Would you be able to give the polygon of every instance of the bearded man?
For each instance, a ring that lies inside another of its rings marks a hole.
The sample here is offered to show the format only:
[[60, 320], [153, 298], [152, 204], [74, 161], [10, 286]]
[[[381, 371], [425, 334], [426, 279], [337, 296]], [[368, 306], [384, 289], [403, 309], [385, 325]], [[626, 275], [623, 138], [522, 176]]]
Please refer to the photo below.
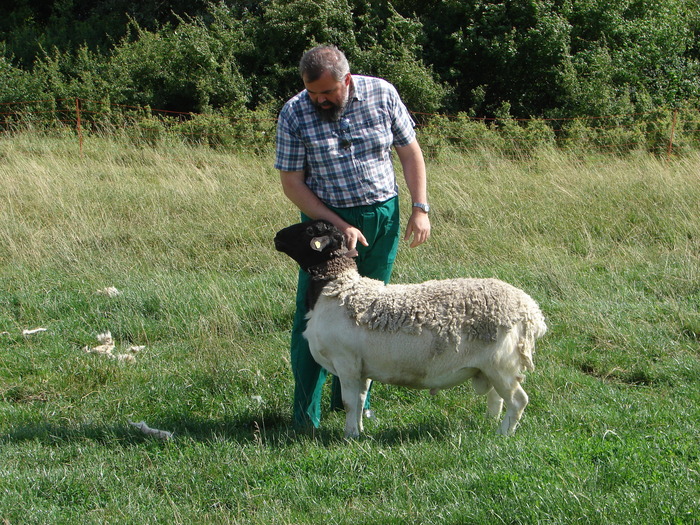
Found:
[[[299, 70], [305, 89], [289, 100], [280, 112], [278, 121], [275, 168], [280, 171], [282, 187], [286, 197], [300, 209], [302, 220], [323, 219], [330, 221], [343, 233], [349, 250], [357, 250], [357, 264], [360, 275], [389, 282], [400, 239], [398, 186], [392, 163], [392, 148], [397, 153], [412, 202], [412, 210], [403, 236], [412, 248], [424, 243], [430, 235], [429, 205], [427, 199], [425, 162], [414, 131], [415, 124], [394, 86], [382, 79], [351, 74], [346, 56], [334, 46], [318, 46], [306, 52], [300, 62]], [[307, 272], [299, 270], [296, 309], [291, 340], [291, 365], [295, 381], [293, 413], [295, 426], [319, 427], [321, 415], [321, 392], [327, 373], [313, 360], [303, 333], [306, 327], [306, 296], [310, 278]], [[331, 396], [331, 409], [342, 409], [342, 401], [338, 380], [334, 378]], [[368, 395], [364, 414], [371, 417]]]

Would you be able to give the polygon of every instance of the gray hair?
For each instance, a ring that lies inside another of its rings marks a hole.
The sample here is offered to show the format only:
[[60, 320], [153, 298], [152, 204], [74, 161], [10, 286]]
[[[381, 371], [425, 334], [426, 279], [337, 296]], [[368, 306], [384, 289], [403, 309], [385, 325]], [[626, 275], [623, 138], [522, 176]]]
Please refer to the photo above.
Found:
[[303, 79], [309, 82], [313, 82], [319, 79], [323, 73], [327, 71], [331, 73], [336, 81], [341, 81], [350, 71], [349, 65], [344, 53], [334, 46], [328, 45], [321, 45], [308, 50], [302, 57], [299, 66], [299, 71]]

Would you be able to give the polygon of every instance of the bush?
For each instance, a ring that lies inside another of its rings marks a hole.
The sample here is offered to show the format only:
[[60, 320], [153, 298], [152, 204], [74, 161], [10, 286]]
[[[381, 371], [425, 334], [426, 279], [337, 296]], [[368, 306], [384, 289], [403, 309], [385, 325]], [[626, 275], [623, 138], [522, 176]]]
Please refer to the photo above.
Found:
[[491, 150], [498, 140], [494, 131], [481, 120], [475, 120], [462, 113], [454, 117], [450, 117], [443, 115], [432, 115], [426, 119], [426, 123], [420, 128], [420, 143], [427, 156], [433, 158], [438, 158], [448, 152], [455, 151], [465, 152], [477, 149]]
[[13, 66], [10, 60], [3, 55], [3, 46], [0, 41], [0, 103], [10, 103], [25, 100], [35, 100], [39, 98], [36, 77], [32, 75], [28, 72]]
[[276, 112], [267, 107], [262, 107], [252, 111], [237, 109], [230, 109], [224, 112], [229, 120], [231, 129], [231, 133], [237, 150], [254, 153], [259, 155], [272, 150], [274, 147], [276, 135], [276, 125], [277, 119]]
[[146, 116], [136, 120], [132, 127], [128, 128], [130, 137], [135, 144], [145, 143], [151, 146], [154, 146], [162, 142], [167, 133], [166, 126], [162, 119], [151, 116]]
[[250, 45], [242, 29], [242, 23], [233, 19], [222, 9], [214, 9], [214, 21], [207, 25], [201, 20], [182, 21], [176, 28], [167, 27], [155, 32], [147, 31], [133, 23], [133, 32], [115, 47], [109, 63], [110, 89], [113, 100], [121, 103], [139, 105], [149, 105], [156, 108], [182, 111], [205, 112], [210, 109], [234, 103], [247, 103], [250, 99], [250, 87], [240, 71], [237, 56]]

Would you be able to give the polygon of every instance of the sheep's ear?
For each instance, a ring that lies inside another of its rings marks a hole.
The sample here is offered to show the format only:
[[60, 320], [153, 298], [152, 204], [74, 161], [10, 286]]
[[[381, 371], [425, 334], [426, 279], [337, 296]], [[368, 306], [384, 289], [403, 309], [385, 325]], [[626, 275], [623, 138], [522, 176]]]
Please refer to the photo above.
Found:
[[319, 237], [315, 237], [311, 239], [310, 246], [313, 250], [320, 252], [324, 249], [330, 244], [331, 240], [329, 236], [323, 236]]

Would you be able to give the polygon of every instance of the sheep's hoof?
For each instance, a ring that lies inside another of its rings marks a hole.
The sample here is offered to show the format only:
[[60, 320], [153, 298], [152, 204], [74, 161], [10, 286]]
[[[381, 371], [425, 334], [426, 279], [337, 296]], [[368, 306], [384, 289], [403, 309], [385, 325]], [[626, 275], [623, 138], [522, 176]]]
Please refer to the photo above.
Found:
[[507, 436], [512, 436], [515, 432], [518, 426], [518, 423], [512, 424], [512, 425], [508, 422], [508, 418], [506, 418], [499, 427], [496, 434]]

